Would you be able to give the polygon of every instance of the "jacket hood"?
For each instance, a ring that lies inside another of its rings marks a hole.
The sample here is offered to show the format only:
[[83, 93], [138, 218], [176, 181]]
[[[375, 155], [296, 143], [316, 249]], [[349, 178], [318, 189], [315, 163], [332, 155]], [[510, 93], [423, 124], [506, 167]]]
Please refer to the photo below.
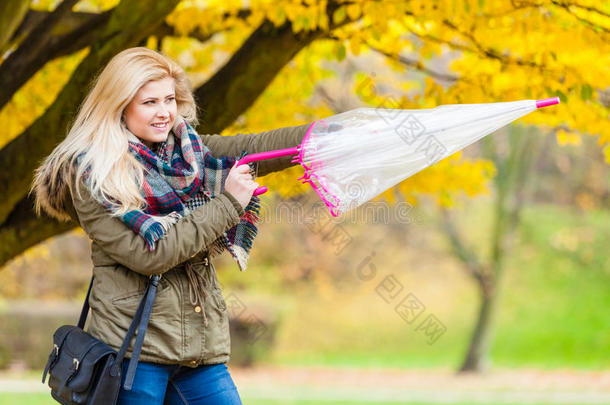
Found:
[[38, 171], [39, 180], [38, 185], [35, 190], [36, 206], [44, 211], [50, 216], [61, 221], [77, 220], [76, 214], [72, 202], [71, 194], [72, 190], [71, 184], [68, 184], [69, 179], [73, 179], [74, 174], [74, 170], [68, 170], [67, 164], [62, 165], [58, 175], [54, 175], [49, 161], [45, 161]]

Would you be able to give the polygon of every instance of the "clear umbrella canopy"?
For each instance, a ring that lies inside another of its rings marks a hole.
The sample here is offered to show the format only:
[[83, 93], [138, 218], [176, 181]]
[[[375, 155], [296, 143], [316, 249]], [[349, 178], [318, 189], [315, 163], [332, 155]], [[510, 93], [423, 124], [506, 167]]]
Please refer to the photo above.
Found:
[[[557, 97], [551, 99], [478, 104], [466, 104], [444, 105], [431, 109], [405, 110], [397, 109], [359, 108], [313, 122], [299, 147], [251, 154], [239, 160], [238, 165], [260, 160], [295, 155], [293, 162], [298, 162], [305, 168], [305, 175], [299, 179], [313, 187], [328, 207], [332, 215], [337, 216], [366, 202], [403, 180], [519, 118], [539, 108], [560, 103]], [[253, 194], [257, 195], [266, 192], [267, 187], [260, 187]]]
[[357, 207], [419, 171], [460, 150], [513, 121], [541, 107], [559, 103], [559, 99], [529, 100], [497, 103], [444, 105], [431, 109], [407, 110], [372, 108], [358, 108], [314, 122], [301, 145], [298, 159], [305, 169], [305, 175], [300, 179], [311, 184], [335, 216]]

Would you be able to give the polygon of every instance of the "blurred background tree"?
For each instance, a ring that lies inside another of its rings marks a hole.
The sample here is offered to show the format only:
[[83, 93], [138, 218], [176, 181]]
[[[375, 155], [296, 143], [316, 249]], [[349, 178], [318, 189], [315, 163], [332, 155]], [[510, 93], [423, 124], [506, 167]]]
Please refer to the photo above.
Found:
[[[36, 218], [28, 192], [33, 170], [63, 137], [93, 77], [114, 54], [130, 46], [144, 45], [164, 52], [183, 65], [192, 82], [201, 117], [200, 133], [258, 132], [276, 127], [300, 124], [363, 105], [385, 108], [430, 108], [440, 104], [490, 102], [559, 96], [563, 104], [525, 117], [513, 129], [448, 158], [396, 186], [381, 197], [392, 203], [399, 198], [412, 204], [431, 196], [443, 214], [441, 223], [453, 252], [477, 283], [481, 299], [479, 314], [461, 370], [480, 370], [484, 365], [491, 332], [490, 326], [500, 275], [527, 198], [524, 184], [534, 184], [532, 167], [540, 168], [550, 144], [579, 145], [583, 136], [595, 138], [594, 160], [603, 156], [610, 163], [610, 128], [607, 124], [610, 101], [610, 6], [595, 1], [549, 0], [361, 1], [166, 1], [105, 0], [23, 1], [7, 0], [1, 4], [0, 120], [5, 128], [0, 140], [0, 265], [44, 240], [74, 228], [75, 223], [59, 223], [47, 217]], [[486, 233], [487, 253], [475, 250], [449, 210], [465, 198], [492, 193], [495, 199], [493, 227]], [[608, 188], [591, 178], [575, 197], [568, 190], [557, 195], [584, 206], [608, 206]], [[299, 169], [292, 169], [264, 181], [283, 198], [304, 190], [293, 185]], [[564, 176], [576, 176], [565, 157], [557, 166]], [[531, 199], [543, 195], [530, 188]], [[549, 186], [541, 179], [536, 190]]]

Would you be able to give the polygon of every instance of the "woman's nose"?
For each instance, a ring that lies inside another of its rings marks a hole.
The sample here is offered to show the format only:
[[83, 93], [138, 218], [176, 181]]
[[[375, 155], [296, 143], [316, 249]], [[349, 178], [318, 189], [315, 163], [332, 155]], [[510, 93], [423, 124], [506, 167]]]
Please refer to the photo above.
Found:
[[169, 116], [169, 111], [166, 106], [165, 106], [161, 104], [158, 110], [157, 111], [157, 115], [160, 117], [165, 118]]

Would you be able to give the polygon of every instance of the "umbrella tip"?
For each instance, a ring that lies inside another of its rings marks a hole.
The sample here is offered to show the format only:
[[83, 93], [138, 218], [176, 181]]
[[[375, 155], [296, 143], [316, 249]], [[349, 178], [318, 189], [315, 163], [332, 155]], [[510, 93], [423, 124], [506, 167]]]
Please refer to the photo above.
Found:
[[557, 104], [561, 103], [559, 97], [554, 97], [552, 98], [542, 99], [536, 101], [536, 108], [540, 108]]

